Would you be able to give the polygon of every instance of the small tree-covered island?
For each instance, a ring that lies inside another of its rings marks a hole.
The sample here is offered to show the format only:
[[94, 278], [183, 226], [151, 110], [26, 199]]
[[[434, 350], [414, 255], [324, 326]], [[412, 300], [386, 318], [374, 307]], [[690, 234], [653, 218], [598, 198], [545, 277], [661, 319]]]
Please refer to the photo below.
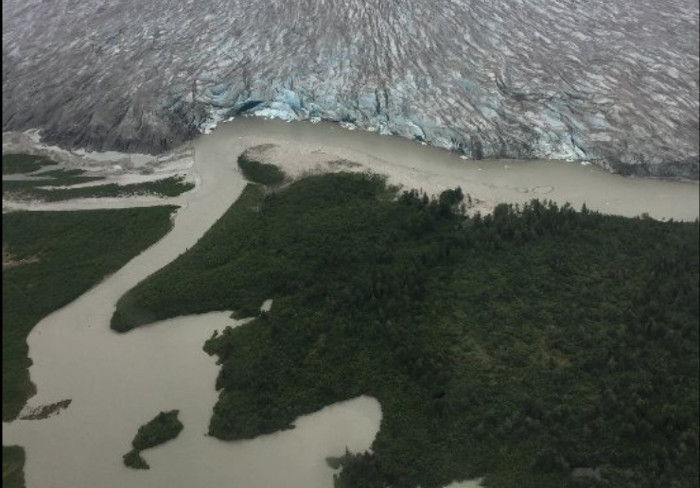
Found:
[[[299, 416], [363, 394], [378, 398], [383, 414], [380, 430], [369, 453], [351, 453], [330, 460], [338, 469], [335, 486], [351, 488], [437, 488], [458, 480], [483, 478], [483, 486], [538, 488], [570, 486], [641, 487], [698, 487], [698, 313], [699, 224], [616, 217], [535, 200], [524, 206], [500, 205], [489, 215], [465, 216], [462, 205], [469, 200], [459, 188], [433, 198], [415, 191], [401, 193], [378, 176], [342, 173], [310, 176], [279, 190], [250, 184], [235, 204], [192, 249], [121, 297], [111, 325], [119, 332], [165, 318], [217, 310], [234, 310], [238, 316], [258, 316], [255, 320], [211, 337], [204, 350], [218, 357], [221, 368], [216, 384], [220, 392], [208, 433], [221, 439], [246, 439], [287, 428]], [[260, 314], [261, 302], [273, 297], [273, 309]]]
[[177, 437], [184, 427], [178, 418], [179, 410], [173, 410], [166, 412], [160, 412], [157, 416], [147, 423], [139, 428], [135, 437], [132, 442], [132, 450], [123, 456], [123, 461], [126, 466], [136, 469], [150, 469], [148, 463], [142, 458], [140, 454], [143, 450], [154, 447]]

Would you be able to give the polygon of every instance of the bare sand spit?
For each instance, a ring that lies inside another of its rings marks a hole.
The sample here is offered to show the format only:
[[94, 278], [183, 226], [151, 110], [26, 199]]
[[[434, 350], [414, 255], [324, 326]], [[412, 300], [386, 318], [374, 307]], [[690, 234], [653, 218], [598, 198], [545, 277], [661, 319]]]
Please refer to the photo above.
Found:
[[[591, 209], [606, 213], [633, 217], [645, 214], [657, 219], [694, 220], [698, 217], [699, 186], [697, 181], [625, 177], [612, 174], [594, 165], [577, 162], [542, 160], [466, 160], [451, 152], [397, 137], [359, 131], [349, 131], [334, 123], [287, 122], [250, 117], [242, 117], [220, 125], [212, 133], [200, 136], [194, 143], [195, 150], [212, 155], [206, 164], [223, 164], [236, 171], [236, 158], [246, 149], [262, 162], [278, 165], [292, 178], [315, 173], [342, 171], [369, 172], [386, 175], [390, 183], [408, 189], [421, 189], [432, 195], [459, 185], [476, 202], [471, 212], [490, 213], [498, 203], [523, 203], [535, 198], [546, 199], [580, 208], [584, 203]], [[120, 164], [106, 163], [92, 152], [88, 161], [82, 153], [66, 151], [39, 143], [35, 132], [30, 136], [25, 134], [7, 133], [3, 135], [3, 150], [20, 147], [51, 156], [57, 154], [69, 161], [71, 167], [91, 168], [99, 174], [111, 173], [110, 180], [123, 184], [149, 180], [160, 175], [166, 177], [178, 172], [196, 184], [194, 192], [199, 192], [199, 178], [190, 144], [148, 161], [125, 162], [126, 155], [121, 155]], [[54, 203], [3, 201], [3, 210], [65, 210], [159, 205], [166, 203], [182, 205], [188, 201], [188, 195], [174, 198], [138, 197], [110, 199], [88, 199]], [[147, 166], [149, 174], [142, 174]]]

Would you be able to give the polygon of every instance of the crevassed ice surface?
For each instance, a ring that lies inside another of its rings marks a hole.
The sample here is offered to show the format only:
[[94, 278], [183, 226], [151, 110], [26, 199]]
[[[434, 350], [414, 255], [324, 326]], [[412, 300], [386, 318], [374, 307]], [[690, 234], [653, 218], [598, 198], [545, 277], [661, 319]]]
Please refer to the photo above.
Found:
[[642, 174], [698, 177], [698, 0], [190, 0], [186, 1], [86, 0], [7, 0], [3, 2], [3, 130], [43, 127], [46, 138], [69, 146], [155, 152], [174, 145], [242, 111], [284, 118], [321, 118], [350, 122], [361, 128], [394, 133], [460, 151], [473, 158], [561, 158], [588, 159], [618, 171]]

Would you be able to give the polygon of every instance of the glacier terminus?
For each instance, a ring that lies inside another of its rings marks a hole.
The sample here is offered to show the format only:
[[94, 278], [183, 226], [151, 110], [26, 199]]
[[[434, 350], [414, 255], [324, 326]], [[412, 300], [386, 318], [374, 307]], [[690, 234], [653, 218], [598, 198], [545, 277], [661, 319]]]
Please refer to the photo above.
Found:
[[45, 139], [66, 147], [158, 153], [176, 146], [228, 118], [246, 113], [296, 120], [333, 120], [366, 130], [395, 134], [462, 153], [467, 158], [537, 158], [587, 160], [622, 174], [698, 178], [699, 110], [698, 0], [219, 0], [151, 1], [119, 0], [8, 0], [3, 2], [3, 131], [40, 128]]

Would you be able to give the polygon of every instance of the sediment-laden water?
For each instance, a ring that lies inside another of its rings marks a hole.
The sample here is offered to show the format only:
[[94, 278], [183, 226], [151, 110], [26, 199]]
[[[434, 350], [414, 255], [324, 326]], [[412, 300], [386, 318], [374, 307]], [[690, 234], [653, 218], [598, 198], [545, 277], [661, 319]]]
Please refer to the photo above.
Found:
[[[484, 211], [499, 202], [523, 202], [537, 196], [617, 214], [633, 216], [646, 212], [656, 218], [695, 219], [698, 214], [698, 183], [634, 179], [612, 175], [596, 167], [558, 161], [464, 161], [451, 153], [393, 137], [347, 131], [333, 124], [288, 123], [241, 118], [195, 140], [196, 189], [171, 201], [181, 205], [171, 233], [71, 304], [43, 319], [27, 338], [33, 363], [30, 373], [39, 393], [29, 401], [29, 408], [71, 398], [70, 407], [44, 420], [22, 420], [3, 425], [3, 444], [20, 444], [27, 450], [26, 477], [28, 488], [69, 487], [174, 487], [205, 486], [330, 488], [333, 471], [325, 464], [324, 457], [369, 448], [379, 428], [382, 413], [377, 401], [366, 396], [343, 402], [297, 420], [296, 429], [241, 442], [223, 442], [205, 435], [217, 394], [214, 389], [217, 370], [214, 359], [202, 352], [202, 344], [215, 331], [236, 323], [227, 311], [184, 317], [157, 323], [119, 336], [108, 328], [117, 299], [132, 287], [191, 248], [236, 199], [245, 186], [234, 160], [248, 146], [273, 143], [268, 156], [291, 174], [327, 170], [340, 160], [351, 169], [389, 174], [390, 182], [433, 192], [458, 185], [476, 198]], [[120, 462], [138, 428], [161, 410], [179, 409], [184, 429], [178, 438], [144, 454], [152, 469], [146, 472], [129, 470]], [[71, 207], [61, 203], [52, 208], [81, 208], [79, 201]]]

